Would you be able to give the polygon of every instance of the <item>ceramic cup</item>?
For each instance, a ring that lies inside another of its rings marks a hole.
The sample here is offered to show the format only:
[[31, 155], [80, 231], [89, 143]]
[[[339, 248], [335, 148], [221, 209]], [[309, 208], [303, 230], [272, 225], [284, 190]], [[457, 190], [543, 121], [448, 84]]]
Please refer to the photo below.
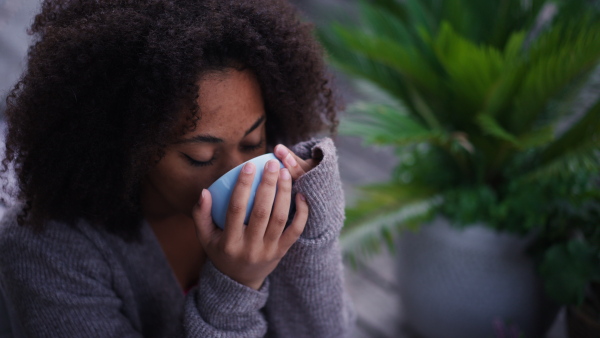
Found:
[[[232, 192], [242, 168], [246, 163], [251, 162], [255, 165], [256, 170], [246, 210], [246, 214], [244, 224], [248, 223], [252, 208], [254, 204], [254, 200], [257, 188], [262, 178], [264, 168], [267, 162], [274, 159], [279, 161], [272, 152], [254, 158], [239, 165], [232, 169], [222, 176], [208, 188], [212, 197], [212, 207], [211, 212], [214, 223], [220, 228], [223, 229], [225, 225], [225, 218]], [[280, 167], [283, 168], [283, 165], [280, 161]]]

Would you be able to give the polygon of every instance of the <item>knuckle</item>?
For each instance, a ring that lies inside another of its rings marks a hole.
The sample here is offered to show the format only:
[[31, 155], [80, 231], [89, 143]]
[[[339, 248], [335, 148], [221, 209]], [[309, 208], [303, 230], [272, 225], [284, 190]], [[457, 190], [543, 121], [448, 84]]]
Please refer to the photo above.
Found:
[[281, 258], [279, 254], [279, 248], [275, 247], [271, 247], [273, 248], [269, 249], [268, 254], [265, 259], [266, 259], [266, 261], [270, 263], [279, 261]]
[[269, 175], [265, 174], [263, 177], [262, 182], [263, 185], [267, 186], [272, 187], [276, 186], [277, 182], [277, 178], [276, 174], [273, 174]]
[[261, 219], [265, 219], [269, 217], [270, 215], [270, 210], [264, 207], [260, 206], [255, 206], [253, 209], [253, 213], [255, 217]]
[[251, 251], [247, 251], [244, 255], [244, 261], [248, 263], [249, 264], [256, 264], [260, 262], [260, 256], [253, 250], [249, 250]]
[[231, 243], [226, 242], [222, 242], [218, 244], [219, 251], [220, 251], [226, 256], [230, 257], [235, 255], [235, 247], [230, 244]]
[[241, 177], [241, 175], [237, 182], [238, 186], [245, 188], [249, 188], [252, 184], [253, 182], [253, 178], [251, 177]]
[[238, 202], [231, 202], [229, 206], [229, 212], [232, 214], [239, 214], [243, 212], [245, 206], [242, 204]]
[[298, 240], [298, 238], [300, 238], [302, 234], [302, 232], [301, 230], [296, 228], [297, 229], [292, 229], [292, 233], [291, 234], [293, 238], [294, 242]]
[[276, 242], [279, 238], [280, 236], [277, 234], [273, 232], [267, 232], [265, 235], [265, 240], [267, 243], [270, 242]]
[[289, 180], [281, 183], [278, 187], [278, 193], [284, 193], [289, 195], [290, 194], [292, 189], [291, 183]]
[[282, 225], [286, 223], [288, 219], [287, 215], [280, 213], [273, 215], [272, 220], [277, 224]]
[[300, 237], [304, 229], [304, 222], [300, 223], [299, 223], [294, 226], [291, 227], [287, 230], [290, 230], [292, 235], [297, 238], [298, 237]]

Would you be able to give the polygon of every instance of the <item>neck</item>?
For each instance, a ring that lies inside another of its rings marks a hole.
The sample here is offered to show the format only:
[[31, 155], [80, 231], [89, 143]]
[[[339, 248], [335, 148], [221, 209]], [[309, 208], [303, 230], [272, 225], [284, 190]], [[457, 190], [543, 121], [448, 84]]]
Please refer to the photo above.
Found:
[[191, 218], [172, 208], [171, 204], [164, 200], [151, 184], [147, 181], [142, 184], [140, 204], [142, 213], [145, 220], [152, 224], [153, 223], [159, 223], [168, 222], [171, 220], [176, 220], [184, 217]]
[[200, 271], [206, 260], [206, 256], [196, 236], [196, 231], [193, 220], [183, 214], [179, 214], [157, 221], [148, 220], [151, 228], [154, 233], [177, 280], [182, 290], [186, 290], [197, 283]]

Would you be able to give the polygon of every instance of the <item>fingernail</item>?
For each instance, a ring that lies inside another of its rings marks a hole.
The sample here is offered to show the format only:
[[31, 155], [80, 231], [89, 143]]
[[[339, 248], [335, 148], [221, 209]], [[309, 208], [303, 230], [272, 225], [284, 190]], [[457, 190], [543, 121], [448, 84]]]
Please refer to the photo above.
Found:
[[245, 164], [243, 168], [243, 172], [245, 173], [250, 174], [254, 172], [254, 164], [250, 162], [246, 164]]
[[277, 154], [282, 157], [283, 157], [288, 154], [288, 153], [285, 147], [281, 145], [278, 145], [275, 150], [276, 154]]
[[298, 193], [299, 196], [302, 201], [306, 201], [306, 199], [304, 195], [300, 193]]
[[204, 201], [205, 193], [205, 189], [202, 189], [199, 201], [198, 200], [198, 205], [202, 205], [203, 199]]
[[273, 173], [278, 171], [280, 166], [278, 165], [278, 161], [273, 160], [269, 160], [266, 165], [266, 169], [271, 172], [273, 172]]
[[291, 154], [288, 153], [288, 154], [285, 159], [288, 164], [292, 167], [296, 167], [297, 166], [297, 162], [296, 161]]
[[289, 180], [291, 178], [290, 175], [289, 171], [288, 170], [284, 168], [285, 169], [281, 169], [280, 174], [282, 179], [285, 180]]

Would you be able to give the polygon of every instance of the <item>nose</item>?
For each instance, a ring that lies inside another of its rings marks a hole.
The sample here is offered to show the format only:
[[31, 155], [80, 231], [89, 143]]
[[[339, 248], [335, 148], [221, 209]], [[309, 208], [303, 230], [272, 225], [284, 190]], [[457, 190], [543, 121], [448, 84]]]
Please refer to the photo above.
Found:
[[238, 156], [230, 156], [228, 155], [226, 159], [223, 159], [223, 160], [219, 166], [218, 169], [213, 172], [213, 177], [212, 181], [213, 183], [222, 176], [224, 175], [232, 169], [245, 161]]
[[231, 152], [228, 154], [226, 164], [225, 163], [223, 174], [234, 168], [239, 165], [246, 161], [246, 159], [243, 155], [242, 153], [234, 151], [235, 152]]

